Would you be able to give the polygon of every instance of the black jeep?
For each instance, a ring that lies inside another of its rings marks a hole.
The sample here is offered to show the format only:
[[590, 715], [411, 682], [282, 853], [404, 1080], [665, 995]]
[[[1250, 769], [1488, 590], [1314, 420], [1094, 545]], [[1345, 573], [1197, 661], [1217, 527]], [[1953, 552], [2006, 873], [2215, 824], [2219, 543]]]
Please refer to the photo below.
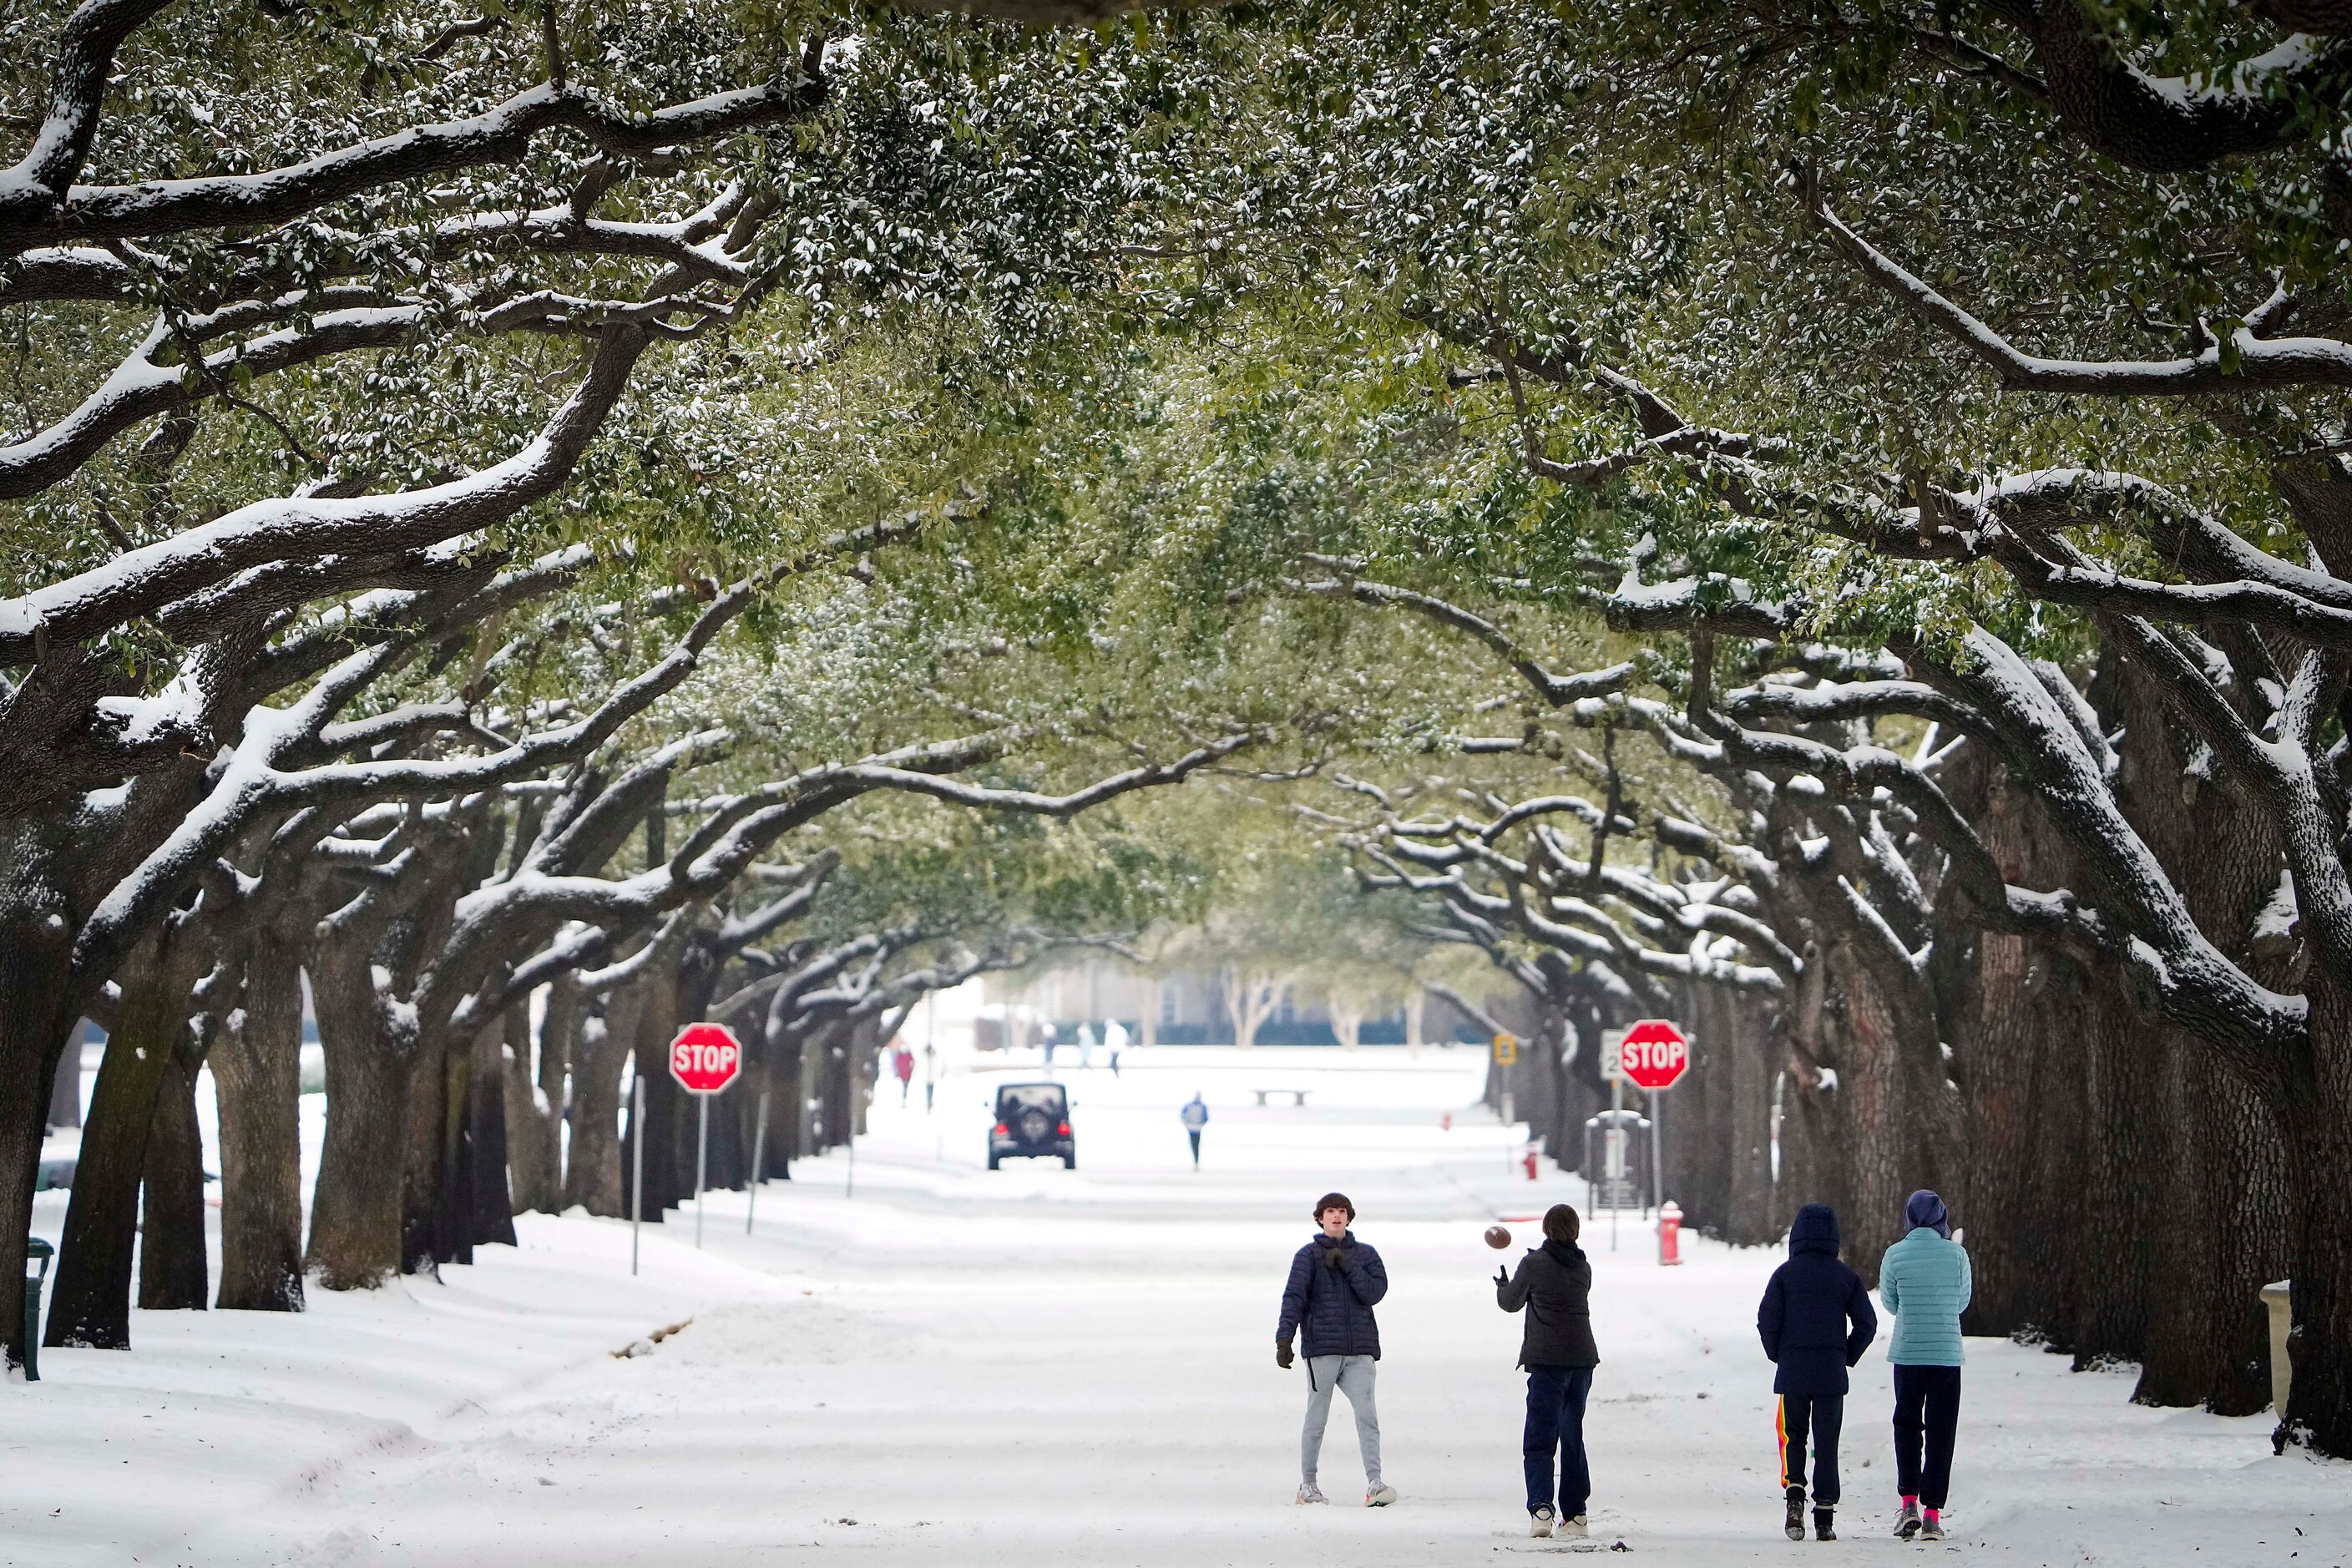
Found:
[[1003, 1157], [1061, 1157], [1066, 1169], [1076, 1167], [1075, 1145], [1066, 1089], [1061, 1084], [1046, 1082], [1000, 1085], [989, 1147], [989, 1169], [994, 1171]]

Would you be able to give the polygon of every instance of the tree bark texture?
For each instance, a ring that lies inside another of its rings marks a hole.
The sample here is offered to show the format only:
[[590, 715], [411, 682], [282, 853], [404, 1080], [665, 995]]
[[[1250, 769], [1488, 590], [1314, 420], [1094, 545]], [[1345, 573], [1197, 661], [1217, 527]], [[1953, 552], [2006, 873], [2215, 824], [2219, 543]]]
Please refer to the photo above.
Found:
[[[584, 1206], [589, 1213], [608, 1217], [626, 1217], [629, 1202], [620, 1127], [622, 1075], [635, 1042], [637, 1010], [633, 991], [614, 998], [603, 1018], [583, 1021], [573, 1051], [569, 1116], [570, 1140], [564, 1179], [564, 1205]], [[639, 1135], [633, 1117], [628, 1137]], [[645, 1217], [657, 1220], [657, 1209]]]
[[60, 1058], [79, 1037], [78, 1004], [70, 993], [70, 934], [61, 900], [38, 874], [37, 847], [26, 831], [9, 832], [3, 847], [12, 871], [0, 880], [0, 1365], [23, 1365], [23, 1288], [26, 1239], [30, 1229], [33, 1187], [46, 1128], [43, 1111], [52, 1094]]
[[475, 1245], [517, 1245], [513, 1218], [516, 1210], [509, 1183], [509, 1153], [506, 1115], [505, 1073], [507, 1018], [502, 1015], [475, 1033], [467, 1132], [469, 1145], [470, 1180], [467, 1189], [469, 1209], [467, 1219], [468, 1239]]
[[508, 1173], [513, 1213], [561, 1211], [560, 1110], [563, 1088], [562, 1066], [568, 1032], [559, 1037], [555, 1026], [554, 987], [551, 986], [538, 1051], [556, 1063], [552, 1094], [541, 1088], [549, 1074], [543, 1065], [535, 1072], [529, 1002], [517, 1004], [504, 1012], [498, 1052], [498, 1079], [503, 1098]]
[[407, 1055], [372, 979], [368, 954], [340, 942], [321, 942], [312, 953], [313, 994], [325, 1060], [327, 1121], [320, 1166], [314, 1191], [307, 1259], [324, 1289], [373, 1289], [400, 1269], [402, 1255], [403, 1159], [407, 1089]]
[[2352, 1455], [2352, 1247], [2346, 1244], [2352, 1232], [2352, 995], [2331, 976], [2312, 986], [2315, 1046], [2291, 1084], [2288, 1110], [2282, 1120], [2291, 1187], [2299, 1196], [2292, 1258], [2291, 1390], [2280, 1436], [2296, 1434], [2325, 1454]]
[[301, 998], [299, 950], [265, 926], [257, 931], [246, 959], [243, 1018], [219, 1033], [210, 1055], [219, 1110], [223, 1244], [218, 1306], [226, 1310], [299, 1311], [304, 1306], [299, 1134]]
[[[2274, 1121], [2252, 1089], [2221, 1069], [2210, 1052], [2175, 1030], [2166, 1030], [2156, 1083], [2158, 1146], [2174, 1152], [2150, 1169], [2162, 1183], [2153, 1229], [2148, 1331], [2137, 1401], [2163, 1405], [2201, 1405], [2229, 1415], [2260, 1410], [2268, 1401], [2268, 1328], [2256, 1292], [2287, 1268], [2290, 1205], [2284, 1153]], [[2172, 721], [2155, 683], [2128, 656], [2111, 660], [2112, 702], [2124, 731], [2116, 793], [2136, 829], [2168, 868], [2200, 928], [2246, 972], [2293, 988], [2283, 962], [2252, 952], [2256, 918], [2280, 885], [2284, 847], [2275, 817], [2238, 780], [2200, 778], [2183, 727]]]
[[210, 1288], [205, 1213], [203, 1147], [195, 1105], [197, 1077], [205, 1058], [203, 1044], [193, 1030], [182, 1028], [157, 1090], [145, 1152], [142, 1230], [139, 1252], [138, 1307], [151, 1310], [205, 1310]]
[[123, 976], [117, 1030], [110, 1037], [96, 1082], [58, 1258], [44, 1345], [127, 1350], [140, 1194], [158, 1096], [188, 1018], [186, 995], [174, 986], [159, 938], [143, 941], [132, 966]]
[[78, 1026], [59, 1060], [58, 1069], [54, 1073], [46, 1121], [49, 1129], [79, 1128], [82, 1124], [80, 1071], [81, 1031]]

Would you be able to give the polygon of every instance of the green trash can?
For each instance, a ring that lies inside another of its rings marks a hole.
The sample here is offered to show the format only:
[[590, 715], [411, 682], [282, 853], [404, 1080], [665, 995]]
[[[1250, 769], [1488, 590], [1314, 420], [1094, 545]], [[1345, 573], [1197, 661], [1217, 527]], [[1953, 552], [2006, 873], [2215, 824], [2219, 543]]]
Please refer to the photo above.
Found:
[[42, 1291], [54, 1253], [52, 1245], [38, 1237], [29, 1237], [26, 1245], [26, 1260], [28, 1264], [37, 1260], [40, 1267], [37, 1274], [27, 1274], [25, 1279], [23, 1345], [26, 1381], [38, 1381], [37, 1351], [40, 1340], [40, 1303]]

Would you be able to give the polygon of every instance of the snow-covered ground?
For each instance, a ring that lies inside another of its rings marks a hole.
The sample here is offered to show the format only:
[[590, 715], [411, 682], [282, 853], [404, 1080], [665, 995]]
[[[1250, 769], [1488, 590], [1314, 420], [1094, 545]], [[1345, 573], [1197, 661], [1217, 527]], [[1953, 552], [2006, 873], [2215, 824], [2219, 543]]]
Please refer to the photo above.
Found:
[[[1527, 1539], [1518, 1503], [1517, 1322], [1493, 1308], [1486, 1225], [1582, 1194], [1556, 1173], [1529, 1184], [1475, 1100], [1481, 1067], [1471, 1051], [1160, 1049], [1082, 1073], [1066, 1050], [1081, 1163], [983, 1165], [991, 1086], [1036, 1067], [954, 1071], [931, 1114], [886, 1090], [854, 1163], [834, 1155], [764, 1189], [749, 1237], [742, 1194], [714, 1196], [699, 1255], [687, 1215], [647, 1233], [643, 1276], [630, 1279], [625, 1224], [527, 1218], [521, 1248], [369, 1296], [317, 1295], [307, 1315], [139, 1314], [132, 1353], [47, 1352], [42, 1384], [0, 1385], [0, 1562], [11, 1564], [680, 1564], [866, 1562], [1180, 1567], [1487, 1563], [1497, 1553], [1571, 1550]], [[1848, 1403], [1843, 1542], [1796, 1546], [1779, 1536], [1769, 1369], [1753, 1340], [1753, 1305], [1775, 1256], [1685, 1241], [1686, 1267], [1659, 1268], [1650, 1231], [1629, 1218], [1612, 1252], [1604, 1216], [1588, 1221], [1601, 1367], [1588, 1424], [1596, 1486], [1592, 1551], [1622, 1546], [1662, 1568], [1926, 1552], [1890, 1540], [1889, 1376], [1874, 1351]], [[2269, 1456], [2268, 1422], [2131, 1407], [2126, 1374], [2071, 1375], [2063, 1360], [2002, 1342], [1971, 1342], [1948, 1552], [2000, 1564], [2352, 1564], [2352, 1466]], [[1333, 1508], [1292, 1507], [1302, 1376], [1272, 1364], [1275, 1297], [1315, 1195], [1346, 1190], [1391, 1272], [1379, 1394], [1394, 1509], [1356, 1508], [1353, 1427], [1336, 1412], [1321, 1472]], [[1191, 1172], [1176, 1109], [1199, 1088], [1213, 1108], [1203, 1171]], [[1307, 1107], [1255, 1107], [1252, 1087], [1307, 1088]], [[692, 1324], [637, 1358], [610, 1353], [689, 1315]]]

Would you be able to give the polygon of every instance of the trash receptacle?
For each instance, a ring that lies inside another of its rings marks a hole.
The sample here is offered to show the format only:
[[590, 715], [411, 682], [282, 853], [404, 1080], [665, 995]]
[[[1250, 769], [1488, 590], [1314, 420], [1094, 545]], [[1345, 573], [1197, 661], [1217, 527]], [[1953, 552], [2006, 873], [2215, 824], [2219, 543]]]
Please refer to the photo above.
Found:
[[38, 1261], [38, 1273], [27, 1273], [25, 1279], [23, 1338], [25, 1373], [26, 1382], [38, 1381], [37, 1360], [41, 1317], [40, 1305], [42, 1291], [54, 1253], [52, 1245], [37, 1236], [26, 1238], [26, 1265]]

